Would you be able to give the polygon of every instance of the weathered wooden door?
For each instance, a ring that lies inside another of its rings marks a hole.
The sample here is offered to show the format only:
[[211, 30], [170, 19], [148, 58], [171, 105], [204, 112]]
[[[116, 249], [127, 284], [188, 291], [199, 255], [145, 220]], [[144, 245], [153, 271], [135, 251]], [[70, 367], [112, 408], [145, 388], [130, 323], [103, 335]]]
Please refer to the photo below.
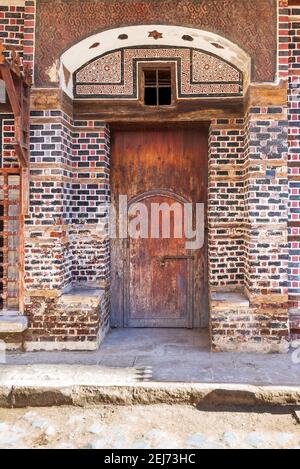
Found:
[[[174, 203], [178, 209], [183, 208], [185, 202], [206, 204], [207, 192], [207, 133], [205, 129], [197, 128], [153, 128], [155, 129], [115, 130], [112, 133], [111, 165], [112, 201], [118, 207], [120, 195], [127, 196], [129, 209], [141, 202], [148, 212], [148, 237], [120, 239], [112, 239], [112, 254], [111, 258], [112, 274], [112, 326], [127, 327], [205, 327], [207, 323], [207, 268], [206, 241], [202, 249], [192, 250], [187, 248], [184, 226], [180, 238], [176, 227]], [[161, 224], [153, 237], [152, 206], [170, 207], [170, 236], [166, 236]]]

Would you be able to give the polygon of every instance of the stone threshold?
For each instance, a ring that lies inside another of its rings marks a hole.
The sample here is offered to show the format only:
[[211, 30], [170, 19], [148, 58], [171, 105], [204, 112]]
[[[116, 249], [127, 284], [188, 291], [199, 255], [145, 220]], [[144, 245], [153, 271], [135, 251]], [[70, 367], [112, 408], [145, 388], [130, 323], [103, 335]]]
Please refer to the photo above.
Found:
[[228, 291], [215, 291], [211, 293], [211, 305], [216, 309], [221, 308], [225, 308], [227, 309], [232, 307], [235, 308], [249, 308], [250, 304], [248, 298], [242, 292]]
[[69, 291], [64, 293], [59, 299], [59, 303], [62, 303], [68, 305], [75, 305], [98, 304], [103, 296], [105, 292], [103, 289], [88, 289], [74, 288]]

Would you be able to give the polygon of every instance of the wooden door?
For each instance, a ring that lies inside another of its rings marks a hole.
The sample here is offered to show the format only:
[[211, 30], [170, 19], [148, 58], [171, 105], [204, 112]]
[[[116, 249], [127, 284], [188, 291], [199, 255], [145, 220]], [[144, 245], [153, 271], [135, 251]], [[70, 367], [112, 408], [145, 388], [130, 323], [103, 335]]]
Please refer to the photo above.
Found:
[[[117, 207], [120, 195], [127, 196], [129, 208], [141, 201], [148, 210], [148, 238], [113, 239], [111, 256], [112, 278], [111, 290], [112, 298], [112, 326], [127, 327], [205, 327], [207, 323], [207, 266], [206, 243], [200, 250], [191, 250], [187, 249], [184, 231], [180, 238], [174, 236], [175, 231], [173, 204], [183, 208], [185, 202], [206, 203], [207, 191], [207, 131], [199, 128], [158, 128], [153, 129], [117, 130], [112, 132], [111, 167], [111, 177], [112, 201]], [[151, 237], [151, 208], [155, 204], [163, 204], [170, 207], [170, 237], [165, 237], [161, 225], [155, 238]]]

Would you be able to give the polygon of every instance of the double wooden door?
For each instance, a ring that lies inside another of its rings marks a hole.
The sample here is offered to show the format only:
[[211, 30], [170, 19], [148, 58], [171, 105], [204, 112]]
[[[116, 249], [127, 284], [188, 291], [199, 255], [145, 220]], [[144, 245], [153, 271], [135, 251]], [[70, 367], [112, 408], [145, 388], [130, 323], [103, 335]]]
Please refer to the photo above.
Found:
[[[203, 327], [207, 326], [207, 239], [201, 249], [194, 250], [189, 248], [184, 227], [179, 230], [175, 207], [184, 214], [184, 203], [203, 203], [206, 207], [207, 191], [207, 133], [204, 128], [179, 128], [127, 129], [112, 131], [111, 166], [111, 179], [112, 201], [115, 207], [119, 207], [119, 196], [127, 197], [129, 212], [128, 222], [142, 212], [130, 211], [139, 204], [143, 204], [143, 216], [147, 218], [146, 228], [149, 236], [130, 236], [125, 239], [112, 239], [111, 244], [111, 270], [112, 327], [180, 327], [184, 328]], [[153, 207], [162, 207], [169, 209], [170, 218], [169, 234], [163, 231], [161, 214], [159, 227], [153, 231]], [[185, 219], [183, 215], [180, 224]]]

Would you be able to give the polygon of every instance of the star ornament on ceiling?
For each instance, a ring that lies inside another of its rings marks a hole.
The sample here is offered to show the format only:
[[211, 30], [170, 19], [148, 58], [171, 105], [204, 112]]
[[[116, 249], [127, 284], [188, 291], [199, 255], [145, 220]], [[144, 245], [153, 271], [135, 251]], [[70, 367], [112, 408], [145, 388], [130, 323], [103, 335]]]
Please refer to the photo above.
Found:
[[148, 37], [150, 37], [151, 39], [151, 37], [155, 39], [155, 40], [163, 38], [163, 33], [161, 33], [156, 30], [149, 32]]

